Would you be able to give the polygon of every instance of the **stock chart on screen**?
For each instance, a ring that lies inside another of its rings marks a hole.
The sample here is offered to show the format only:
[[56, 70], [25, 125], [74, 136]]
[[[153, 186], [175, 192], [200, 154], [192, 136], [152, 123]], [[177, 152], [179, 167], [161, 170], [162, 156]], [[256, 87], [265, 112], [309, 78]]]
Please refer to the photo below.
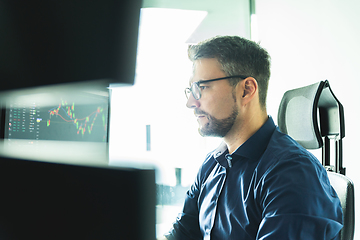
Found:
[[7, 107], [5, 121], [7, 125], [5, 128], [5, 138], [10, 139], [54, 140], [59, 141], [74, 141], [97, 142], [106, 142], [108, 130], [108, 99], [98, 98], [95, 102], [92, 98], [88, 103], [82, 99], [82, 101], [70, 100], [59, 98], [58, 103], [48, 106], [44, 106], [44, 104], [39, 104], [35, 101], [30, 103], [16, 102], [11, 102]]

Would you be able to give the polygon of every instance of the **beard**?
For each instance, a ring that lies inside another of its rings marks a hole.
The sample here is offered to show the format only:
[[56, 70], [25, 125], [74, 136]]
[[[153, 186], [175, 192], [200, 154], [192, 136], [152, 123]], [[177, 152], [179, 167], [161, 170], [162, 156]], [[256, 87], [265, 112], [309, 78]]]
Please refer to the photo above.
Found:
[[225, 137], [229, 131], [230, 131], [233, 126], [238, 115], [238, 111], [236, 107], [235, 105], [230, 116], [224, 119], [218, 119], [205, 112], [200, 110], [196, 110], [196, 114], [201, 114], [206, 116], [208, 120], [208, 121], [204, 126], [200, 127], [199, 128], [198, 130], [201, 136], [202, 136]]

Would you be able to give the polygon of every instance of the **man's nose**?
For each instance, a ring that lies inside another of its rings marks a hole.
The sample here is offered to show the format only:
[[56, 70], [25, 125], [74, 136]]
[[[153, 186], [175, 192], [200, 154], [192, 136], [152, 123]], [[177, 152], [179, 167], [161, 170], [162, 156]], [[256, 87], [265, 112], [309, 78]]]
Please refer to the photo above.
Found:
[[195, 108], [199, 108], [200, 107], [200, 103], [198, 99], [197, 101], [193, 96], [194, 95], [190, 94], [186, 104], [187, 107], [191, 109]]

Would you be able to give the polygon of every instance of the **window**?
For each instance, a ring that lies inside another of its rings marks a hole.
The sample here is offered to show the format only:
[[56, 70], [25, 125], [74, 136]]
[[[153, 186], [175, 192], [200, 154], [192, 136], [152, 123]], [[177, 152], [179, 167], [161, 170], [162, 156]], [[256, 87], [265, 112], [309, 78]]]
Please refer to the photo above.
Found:
[[187, 48], [194, 38], [194, 32], [199, 26], [207, 15], [206, 11], [171, 9], [148, 8], [141, 10], [136, 77], [134, 86], [113, 88], [111, 92], [111, 107], [109, 153], [110, 165], [115, 165], [135, 167], [155, 167], [157, 171], [157, 236], [162, 235], [169, 230], [177, 215], [181, 210], [186, 191], [193, 182], [197, 172], [207, 153], [217, 147], [221, 140], [217, 138], [202, 138], [197, 131], [198, 125], [192, 110], [186, 108], [186, 98], [184, 92], [185, 87], [188, 87], [192, 71], [192, 66], [187, 56]]

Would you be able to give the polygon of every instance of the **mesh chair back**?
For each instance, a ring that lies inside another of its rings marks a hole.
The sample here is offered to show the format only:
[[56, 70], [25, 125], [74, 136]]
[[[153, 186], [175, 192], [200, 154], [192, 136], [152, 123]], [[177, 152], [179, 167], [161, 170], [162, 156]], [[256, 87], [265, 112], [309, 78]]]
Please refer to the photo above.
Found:
[[317, 149], [322, 147], [323, 143], [320, 132], [319, 133], [317, 114], [317, 104], [324, 82], [320, 82], [318, 83], [304, 87], [287, 91], [283, 97], [279, 107], [278, 118], [278, 124], [281, 131], [289, 135], [293, 138], [306, 149]]

